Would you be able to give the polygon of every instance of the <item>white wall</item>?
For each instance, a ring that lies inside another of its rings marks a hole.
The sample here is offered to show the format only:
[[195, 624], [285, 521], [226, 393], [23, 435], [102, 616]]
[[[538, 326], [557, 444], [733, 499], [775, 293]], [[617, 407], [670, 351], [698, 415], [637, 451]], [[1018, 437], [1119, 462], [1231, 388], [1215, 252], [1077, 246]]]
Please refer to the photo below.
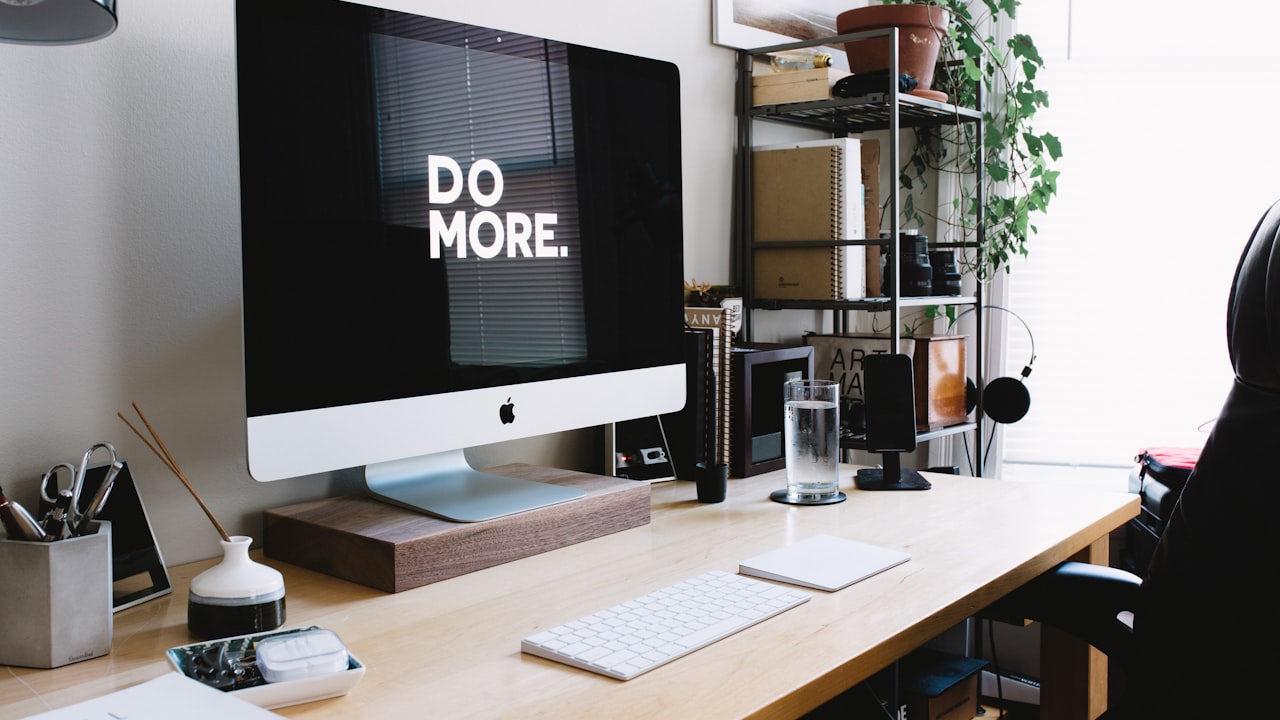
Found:
[[[130, 463], [153, 521], [166, 562], [173, 564], [215, 556], [217, 535], [186, 492], [115, 415], [138, 402], [222, 524], [231, 532], [261, 536], [261, 509], [358, 489], [359, 475], [351, 471], [259, 485], [246, 474], [240, 332], [239, 221], [233, 1], [119, 0], [120, 28], [106, 40], [79, 46], [41, 47], [0, 44], [0, 414], [0, 484], [11, 497], [34, 507], [39, 476], [57, 461], [77, 462], [89, 443], [112, 440]], [[393, 0], [389, 7], [673, 61], [683, 77], [686, 276], [721, 282], [728, 281], [733, 123], [733, 52], [711, 44], [710, 2], [651, 0], [642, 7], [568, 0], [459, 2]], [[582, 461], [587, 443], [561, 438], [482, 449], [478, 464], [519, 461], [565, 464]]]

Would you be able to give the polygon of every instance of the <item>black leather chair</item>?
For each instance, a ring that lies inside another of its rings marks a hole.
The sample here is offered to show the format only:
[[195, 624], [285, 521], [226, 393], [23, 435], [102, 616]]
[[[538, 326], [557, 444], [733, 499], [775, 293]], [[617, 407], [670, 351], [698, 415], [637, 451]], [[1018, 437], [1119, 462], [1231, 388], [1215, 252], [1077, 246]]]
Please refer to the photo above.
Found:
[[[1280, 717], [1280, 698], [1270, 683], [1280, 678], [1280, 600], [1274, 593], [1280, 579], [1277, 535], [1280, 531], [1280, 325], [1280, 201], [1262, 217], [1240, 259], [1231, 289], [1227, 317], [1227, 344], [1236, 377], [1195, 468], [1169, 518], [1144, 580], [1121, 570], [1067, 562], [1004, 599], [990, 610], [1037, 620], [1078, 636], [1107, 654], [1121, 672], [1124, 691], [1103, 716], [1108, 720], [1123, 718]], [[1116, 616], [1125, 610], [1133, 612], [1132, 630]], [[1204, 251], [1216, 252], [1209, 237]]]

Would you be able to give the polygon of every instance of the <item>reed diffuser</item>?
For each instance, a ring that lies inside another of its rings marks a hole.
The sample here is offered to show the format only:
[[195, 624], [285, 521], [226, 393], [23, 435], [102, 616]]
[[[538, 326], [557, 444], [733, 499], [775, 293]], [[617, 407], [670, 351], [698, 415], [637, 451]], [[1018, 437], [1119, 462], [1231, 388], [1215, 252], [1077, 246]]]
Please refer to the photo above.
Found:
[[230, 536], [203, 501], [137, 404], [133, 402], [133, 407], [150, 435], [150, 440], [121, 413], [116, 413], [188, 490], [220, 535], [223, 554], [221, 562], [193, 578], [188, 595], [188, 630], [194, 637], [207, 639], [248, 634], [276, 629], [285, 623], [285, 589], [283, 577], [277, 570], [252, 560], [248, 555], [253, 538], [246, 536]]

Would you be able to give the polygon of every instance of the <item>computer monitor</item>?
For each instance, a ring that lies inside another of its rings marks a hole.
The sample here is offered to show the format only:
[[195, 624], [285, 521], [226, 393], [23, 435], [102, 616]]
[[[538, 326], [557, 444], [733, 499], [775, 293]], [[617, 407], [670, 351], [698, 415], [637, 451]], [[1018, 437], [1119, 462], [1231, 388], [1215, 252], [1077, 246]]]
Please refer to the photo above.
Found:
[[456, 521], [482, 520], [575, 499], [582, 491], [476, 473], [466, 463], [464, 448], [675, 411], [684, 405], [682, 219], [679, 77], [670, 63], [361, 4], [326, 0], [237, 0], [237, 22], [242, 224], [243, 328], [249, 472], [260, 482], [362, 466], [374, 496]]

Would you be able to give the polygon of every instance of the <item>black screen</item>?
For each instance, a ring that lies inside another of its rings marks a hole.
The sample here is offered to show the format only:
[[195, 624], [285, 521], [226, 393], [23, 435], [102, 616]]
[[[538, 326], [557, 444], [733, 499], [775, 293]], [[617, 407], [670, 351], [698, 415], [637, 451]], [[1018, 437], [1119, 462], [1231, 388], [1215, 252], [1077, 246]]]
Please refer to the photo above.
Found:
[[329, 0], [240, 0], [237, 4], [241, 148], [245, 366], [248, 415], [255, 416], [682, 362], [682, 225], [678, 74], [668, 63], [431, 18]]

